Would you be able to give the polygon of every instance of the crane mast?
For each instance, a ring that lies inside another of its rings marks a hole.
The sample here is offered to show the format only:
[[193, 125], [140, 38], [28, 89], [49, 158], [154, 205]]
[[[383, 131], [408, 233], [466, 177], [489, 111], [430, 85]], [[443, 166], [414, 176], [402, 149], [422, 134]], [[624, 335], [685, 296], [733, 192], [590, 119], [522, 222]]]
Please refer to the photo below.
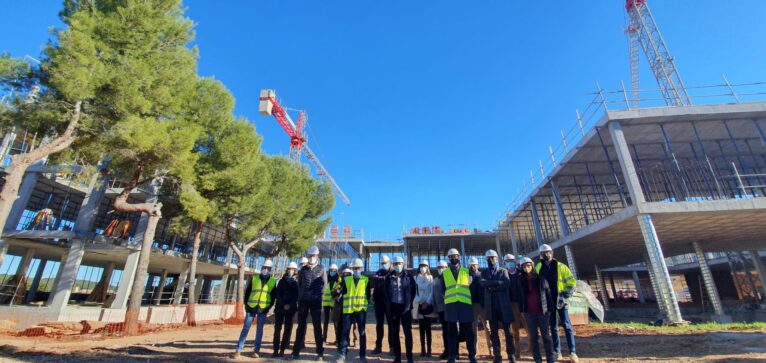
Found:
[[632, 104], [638, 106], [640, 83], [639, 79], [638, 52], [639, 47], [643, 49], [667, 106], [688, 106], [692, 103], [674, 63], [674, 59], [668, 49], [645, 0], [626, 0], [626, 10], [629, 16], [629, 22], [627, 32], [630, 39], [631, 87]]
[[278, 102], [274, 90], [267, 89], [260, 92], [259, 105], [259, 112], [263, 115], [270, 115], [274, 117], [290, 138], [290, 158], [293, 162], [300, 163], [300, 156], [305, 153], [306, 157], [314, 167], [317, 175], [328, 181], [330, 185], [339, 197], [343, 200], [346, 205], [352, 205], [349, 199], [344, 193], [331, 175], [308, 146], [304, 128], [308, 120], [305, 111], [299, 111], [298, 123], [294, 122], [284, 107]]

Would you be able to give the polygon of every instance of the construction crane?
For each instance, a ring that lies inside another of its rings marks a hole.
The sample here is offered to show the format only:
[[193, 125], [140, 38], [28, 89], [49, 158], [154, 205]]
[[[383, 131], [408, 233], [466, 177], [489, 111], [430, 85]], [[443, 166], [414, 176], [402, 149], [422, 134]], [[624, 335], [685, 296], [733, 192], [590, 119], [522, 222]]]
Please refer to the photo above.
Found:
[[293, 162], [300, 163], [301, 154], [304, 154], [314, 167], [317, 175], [326, 179], [334, 190], [346, 205], [352, 205], [350, 201], [327, 170], [307, 145], [307, 140], [304, 128], [307, 123], [307, 116], [305, 111], [299, 109], [298, 122], [294, 123], [287, 111], [278, 101], [274, 90], [270, 89], [265, 89], [260, 91], [259, 104], [259, 112], [263, 115], [270, 115], [274, 117], [290, 138], [290, 150], [289, 157]]
[[674, 59], [671, 55], [667, 47], [648, 6], [645, 0], [626, 0], [626, 10], [629, 17], [627, 31], [630, 45], [631, 95], [633, 107], [638, 107], [640, 85], [639, 74], [639, 47], [642, 48], [655, 77], [666, 104], [670, 106], [688, 106], [692, 103], [674, 63]]

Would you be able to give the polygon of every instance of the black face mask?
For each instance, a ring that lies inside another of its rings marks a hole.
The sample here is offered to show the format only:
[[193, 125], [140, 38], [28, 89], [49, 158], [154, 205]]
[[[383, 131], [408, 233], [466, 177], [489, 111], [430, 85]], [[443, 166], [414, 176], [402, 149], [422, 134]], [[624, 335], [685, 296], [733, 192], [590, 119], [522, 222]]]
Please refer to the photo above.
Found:
[[541, 259], [544, 261], [550, 261], [550, 256], [547, 254], [543, 254], [542, 256], [541, 254]]
[[494, 267], [495, 265], [495, 261], [494, 263], [493, 259], [487, 259], [487, 262], [489, 267]]
[[458, 265], [460, 261], [460, 259], [458, 258], [451, 258], [450, 261], [452, 265]]

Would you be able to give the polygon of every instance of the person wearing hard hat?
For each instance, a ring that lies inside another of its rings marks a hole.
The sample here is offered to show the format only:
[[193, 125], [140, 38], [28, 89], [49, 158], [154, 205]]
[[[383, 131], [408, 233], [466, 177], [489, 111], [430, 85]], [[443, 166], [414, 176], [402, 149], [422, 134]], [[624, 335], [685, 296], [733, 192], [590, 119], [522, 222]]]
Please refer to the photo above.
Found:
[[319, 250], [317, 246], [311, 246], [307, 252], [307, 264], [299, 270], [298, 277], [298, 326], [296, 332], [296, 339], [293, 348], [292, 359], [300, 359], [300, 352], [306, 341], [306, 333], [308, 316], [311, 315], [312, 322], [317, 355], [319, 359], [323, 358], [323, 342], [321, 322], [322, 302], [325, 287], [327, 284], [327, 275], [325, 269], [319, 262]]
[[471, 363], [476, 363], [476, 353], [475, 336], [471, 327], [473, 320], [472, 294], [470, 288], [472, 280], [471, 274], [467, 268], [461, 266], [460, 261], [460, 254], [456, 249], [452, 248], [447, 253], [450, 264], [448, 268], [444, 270], [442, 282], [442, 286], [444, 293], [444, 297], [445, 309], [444, 318], [447, 323], [447, 329], [446, 333], [448, 337], [447, 349], [448, 353], [447, 358], [449, 363], [455, 363], [458, 353], [458, 335], [461, 331], [464, 335], [468, 352], [468, 356]]
[[505, 337], [506, 352], [510, 361], [515, 363], [517, 361], [514, 343], [509, 324], [513, 323], [514, 319], [509, 290], [510, 284], [510, 280], [507, 270], [500, 266], [499, 257], [496, 251], [489, 249], [485, 254], [488, 267], [481, 273], [480, 285], [483, 290], [483, 297], [482, 301], [485, 315], [488, 321], [491, 334], [491, 345], [495, 363], [500, 363], [502, 360], [501, 349], [501, 344], [499, 336], [499, 330], [502, 329]]
[[338, 362], [341, 363], [345, 362], [347, 355], [352, 325], [356, 325], [360, 343], [359, 350], [360, 362], [366, 362], [366, 335], [365, 331], [366, 317], [366, 313], [372, 288], [368, 281], [368, 277], [362, 275], [364, 265], [361, 259], [355, 259], [351, 265], [352, 272], [352, 276], [344, 277], [340, 284], [339, 294], [342, 298], [343, 303], [342, 307], [343, 315], [343, 329], [342, 333], [338, 338], [341, 339]]
[[298, 271], [304, 267], [305, 266], [306, 266], [308, 262], [308, 258], [304, 256], [300, 258], [298, 264]]
[[439, 323], [441, 324], [442, 330], [442, 342], [443, 352], [439, 355], [439, 359], [443, 360], [447, 359], [448, 352], [447, 351], [447, 324], [444, 318], [444, 313], [445, 305], [444, 300], [443, 277], [443, 273], [448, 267], [448, 263], [442, 260], [438, 262], [437, 268], [438, 276], [433, 279], [433, 293], [434, 309], [438, 316]]
[[[296, 276], [297, 266], [296, 262], [290, 262], [284, 274], [274, 290], [275, 307], [274, 308], [274, 329], [273, 358], [283, 357], [286, 350], [289, 344], [292, 333], [293, 318], [297, 309], [297, 305], [298, 293]], [[284, 325], [284, 333], [281, 332]]]
[[416, 294], [416, 283], [414, 277], [404, 269], [404, 259], [400, 256], [396, 256], [394, 260], [394, 270], [386, 277], [385, 284], [385, 296], [389, 321], [389, 339], [393, 344], [392, 349], [394, 357], [394, 363], [401, 363], [401, 354], [400, 329], [404, 331], [406, 355], [407, 362], [413, 362], [412, 329], [412, 303]]
[[542, 358], [540, 352], [538, 336], [542, 338], [545, 350], [547, 363], [554, 363], [556, 359], [552, 345], [553, 345], [549, 329], [550, 317], [556, 309], [555, 301], [552, 297], [552, 289], [546, 279], [538, 274], [534, 267], [532, 260], [526, 257], [520, 258], [521, 270], [521, 310], [526, 321], [528, 329], [530, 342], [530, 348], [535, 362], [542, 363]]
[[432, 353], [431, 347], [432, 343], [432, 319], [436, 314], [433, 307], [433, 278], [430, 272], [430, 268], [428, 260], [421, 260], [418, 270], [418, 274], [415, 278], [417, 289], [416, 295], [414, 300], [413, 317], [418, 320], [421, 348], [421, 357], [430, 357]]
[[550, 317], [550, 327], [553, 346], [558, 359], [562, 358], [561, 342], [558, 332], [559, 325], [563, 325], [570, 355], [570, 360], [575, 363], [579, 360], [576, 352], [574, 331], [568, 313], [568, 308], [566, 302], [574, 292], [576, 285], [576, 279], [567, 265], [553, 258], [553, 250], [548, 244], [544, 244], [539, 247], [540, 261], [536, 266], [536, 272], [541, 276], [547, 280], [551, 288], [554, 304], [562, 299], [562, 308], [554, 310]]
[[520, 341], [520, 329], [523, 328], [527, 333], [527, 337], [529, 337], [529, 332], [526, 325], [525, 319], [522, 317], [520, 308], [521, 296], [521, 272], [520, 268], [517, 264], [515, 255], [507, 254], [504, 257], [504, 266], [508, 273], [510, 283], [508, 291], [511, 302], [514, 319], [511, 326], [515, 345], [515, 356], [517, 360], [520, 359], [521, 348]]
[[260, 351], [263, 334], [263, 328], [267, 315], [273, 304], [273, 291], [276, 285], [276, 280], [271, 275], [271, 271], [273, 264], [271, 260], [266, 260], [259, 275], [254, 275], [247, 285], [245, 291], [244, 296], [248, 296], [247, 302], [245, 306], [246, 316], [236, 349], [235, 358], [239, 358], [240, 354], [244, 349], [245, 341], [252, 325], [254, 319], [257, 320], [256, 325], [256, 334], [254, 342], [254, 348], [253, 357], [258, 358]]
[[472, 280], [470, 287], [471, 292], [473, 316], [472, 327], [472, 331], [475, 338], [474, 343], [476, 352], [478, 353], [478, 332], [480, 327], [482, 328], [485, 334], [487, 348], [491, 357], [492, 355], [491, 344], [491, 336], [486, 315], [483, 308], [483, 290], [480, 285], [481, 276], [481, 272], [479, 268], [478, 258], [472, 257], [469, 260], [469, 270]]
[[[373, 277], [372, 286], [373, 284], [373, 298], [376, 323], [376, 334], [375, 347], [370, 354], [375, 355], [382, 353], [382, 344], [385, 331], [384, 330], [384, 324], [390, 322], [390, 318], [387, 318], [386, 314], [385, 287], [385, 278], [393, 269], [388, 256], [383, 255], [381, 259], [381, 268], [377, 271]], [[389, 349], [393, 346], [392, 340], [388, 339]]]
[[[331, 291], [340, 280], [340, 278], [337, 265], [334, 263], [330, 265], [328, 277], [328, 282], [325, 288], [323, 296], [322, 305], [324, 314], [323, 318], [323, 339], [326, 344], [331, 344], [328, 340], [328, 330], [329, 324], [333, 310], [334, 303], [331, 295]], [[335, 336], [336, 334], [335, 344], [339, 343], [338, 333], [336, 330]]]

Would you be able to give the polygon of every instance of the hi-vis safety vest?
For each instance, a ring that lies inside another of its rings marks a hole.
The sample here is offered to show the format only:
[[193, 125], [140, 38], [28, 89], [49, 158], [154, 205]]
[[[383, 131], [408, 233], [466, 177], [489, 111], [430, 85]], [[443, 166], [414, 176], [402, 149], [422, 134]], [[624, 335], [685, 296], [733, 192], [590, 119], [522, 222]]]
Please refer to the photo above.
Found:
[[353, 275], [344, 278], [347, 292], [343, 297], [343, 314], [350, 314], [361, 311], [366, 311], [368, 303], [366, 295], [368, 280], [367, 276], [361, 276], [355, 287]]
[[275, 288], [276, 281], [273, 277], [269, 277], [269, 279], [265, 285], [262, 284], [260, 275], [254, 275], [252, 278], [251, 291], [247, 303], [250, 308], [254, 308], [257, 306], [264, 309], [271, 305], [271, 296], [270, 292]]
[[330, 282], [327, 284], [323, 295], [322, 304], [323, 307], [333, 307], [334, 305], [331, 294], [332, 289], [336, 286], [339, 281], [333, 281], [335, 282]]
[[471, 293], [469, 287], [470, 283], [469, 278], [469, 269], [461, 267], [459, 270], [457, 281], [455, 279], [450, 268], [448, 268], [444, 271], [443, 276], [446, 289], [444, 295], [444, 304], [458, 303], [456, 302], [472, 305]]
[[[556, 260], [557, 270], [557, 292], [565, 292], [572, 293], [576, 286], [576, 280], [570, 269], [564, 264]], [[536, 271], [539, 275], [542, 265], [542, 262], [538, 262], [536, 266]]]

